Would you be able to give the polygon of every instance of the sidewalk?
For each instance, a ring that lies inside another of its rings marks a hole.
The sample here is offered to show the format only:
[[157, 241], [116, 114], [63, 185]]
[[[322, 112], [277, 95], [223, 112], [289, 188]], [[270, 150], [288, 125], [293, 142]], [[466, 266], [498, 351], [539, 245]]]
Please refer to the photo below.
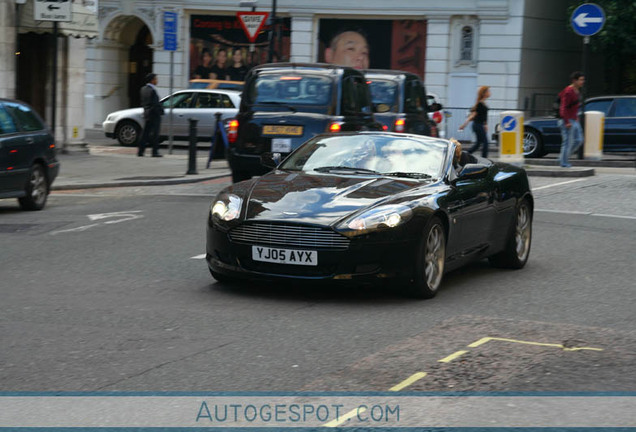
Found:
[[188, 175], [188, 152], [180, 149], [169, 155], [167, 149], [162, 147], [161, 152], [165, 157], [159, 158], [149, 157], [150, 150], [145, 157], [136, 157], [137, 149], [130, 147], [108, 146], [88, 144], [88, 152], [72, 152], [65, 154], [57, 154], [61, 164], [60, 172], [52, 186], [52, 190], [64, 190], [109, 187], [166, 185], [201, 182], [207, 180], [229, 176], [231, 172], [226, 160], [213, 160], [210, 167], [206, 169], [207, 157], [207, 151], [199, 151], [197, 156], [196, 170], [198, 174]]

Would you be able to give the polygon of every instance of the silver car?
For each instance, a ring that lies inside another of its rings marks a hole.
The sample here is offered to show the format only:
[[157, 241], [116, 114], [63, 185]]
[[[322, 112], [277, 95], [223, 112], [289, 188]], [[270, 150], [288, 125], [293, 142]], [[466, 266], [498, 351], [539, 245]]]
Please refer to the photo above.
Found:
[[[175, 140], [189, 140], [189, 119], [197, 119], [197, 133], [199, 141], [210, 140], [215, 130], [215, 113], [221, 113], [222, 121], [236, 116], [240, 102], [240, 92], [231, 90], [189, 89], [172, 93], [172, 132]], [[139, 107], [114, 112], [109, 114], [103, 124], [103, 129], [107, 137], [117, 139], [122, 146], [135, 146], [140, 138], [144, 123], [143, 116], [143, 108]], [[170, 95], [160, 100], [166, 113], [162, 117], [160, 134], [162, 139], [166, 139], [170, 132]]]

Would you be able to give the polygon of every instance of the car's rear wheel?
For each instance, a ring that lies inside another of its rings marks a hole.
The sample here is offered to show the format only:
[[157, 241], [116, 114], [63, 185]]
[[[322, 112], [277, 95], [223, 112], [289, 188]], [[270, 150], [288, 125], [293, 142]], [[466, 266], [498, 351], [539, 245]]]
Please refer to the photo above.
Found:
[[428, 223], [424, 231], [424, 235], [419, 247], [415, 269], [415, 274], [409, 290], [410, 294], [419, 298], [431, 298], [435, 296], [441, 284], [445, 267], [446, 239], [444, 227], [441, 221], [438, 217], [433, 217]]
[[116, 132], [116, 137], [119, 142], [122, 146], [136, 146], [141, 136], [141, 126], [135, 122], [130, 120], [125, 120], [120, 123], [117, 127]]
[[518, 204], [516, 210], [516, 214], [510, 231], [505, 249], [499, 253], [488, 258], [490, 262], [494, 267], [517, 269], [524, 267], [529, 257], [531, 245], [532, 231], [532, 211], [530, 203], [526, 198]]
[[39, 164], [34, 164], [31, 168], [28, 181], [25, 186], [25, 196], [18, 198], [19, 203], [22, 209], [27, 210], [39, 210], [43, 209], [46, 203], [49, 191], [49, 187], [44, 168]]
[[530, 158], [540, 158], [545, 154], [543, 148], [542, 138], [539, 132], [534, 129], [527, 128], [524, 130], [523, 145], [523, 152], [525, 157]]

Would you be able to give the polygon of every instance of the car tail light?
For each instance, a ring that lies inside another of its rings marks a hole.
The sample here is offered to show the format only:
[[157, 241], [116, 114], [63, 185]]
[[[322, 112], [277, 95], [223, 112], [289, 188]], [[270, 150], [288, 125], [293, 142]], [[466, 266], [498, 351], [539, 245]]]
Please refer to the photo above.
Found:
[[382, 127], [383, 131], [387, 131], [388, 130], [388, 126], [386, 125], [382, 125]]
[[341, 130], [341, 124], [339, 123], [335, 123], [335, 122], [330, 124], [328, 129], [330, 133], [331, 132], [340, 132]]
[[239, 123], [238, 120], [232, 120], [229, 122], [228, 131], [228, 142], [232, 144], [236, 143], [237, 140]]
[[394, 124], [394, 131], [397, 132], [404, 132], [405, 130], [405, 119], [397, 119]]
[[440, 123], [442, 122], [443, 116], [441, 112], [439, 111], [435, 111], [432, 116], [434, 121], [439, 124]]

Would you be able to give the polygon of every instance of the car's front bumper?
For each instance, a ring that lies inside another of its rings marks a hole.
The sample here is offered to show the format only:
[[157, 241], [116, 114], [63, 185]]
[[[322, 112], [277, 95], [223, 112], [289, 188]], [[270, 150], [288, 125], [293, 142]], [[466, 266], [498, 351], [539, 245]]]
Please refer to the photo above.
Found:
[[[309, 266], [260, 262], [252, 259], [252, 244], [248, 244], [233, 242], [228, 234], [209, 222], [207, 229], [207, 248], [206, 259], [211, 270], [217, 273], [236, 278], [260, 280], [284, 279], [286, 280], [295, 279], [321, 281], [346, 281], [372, 283], [395, 278], [411, 278], [417, 250], [418, 241], [407, 237], [390, 241], [386, 239], [353, 238], [346, 249], [316, 249], [318, 254], [318, 266]], [[281, 246], [282, 249], [306, 249], [290, 246]], [[266, 247], [274, 247], [267, 243]]]
[[113, 138], [115, 137], [115, 132], [116, 122], [107, 120], [102, 123], [102, 127], [106, 137]]

